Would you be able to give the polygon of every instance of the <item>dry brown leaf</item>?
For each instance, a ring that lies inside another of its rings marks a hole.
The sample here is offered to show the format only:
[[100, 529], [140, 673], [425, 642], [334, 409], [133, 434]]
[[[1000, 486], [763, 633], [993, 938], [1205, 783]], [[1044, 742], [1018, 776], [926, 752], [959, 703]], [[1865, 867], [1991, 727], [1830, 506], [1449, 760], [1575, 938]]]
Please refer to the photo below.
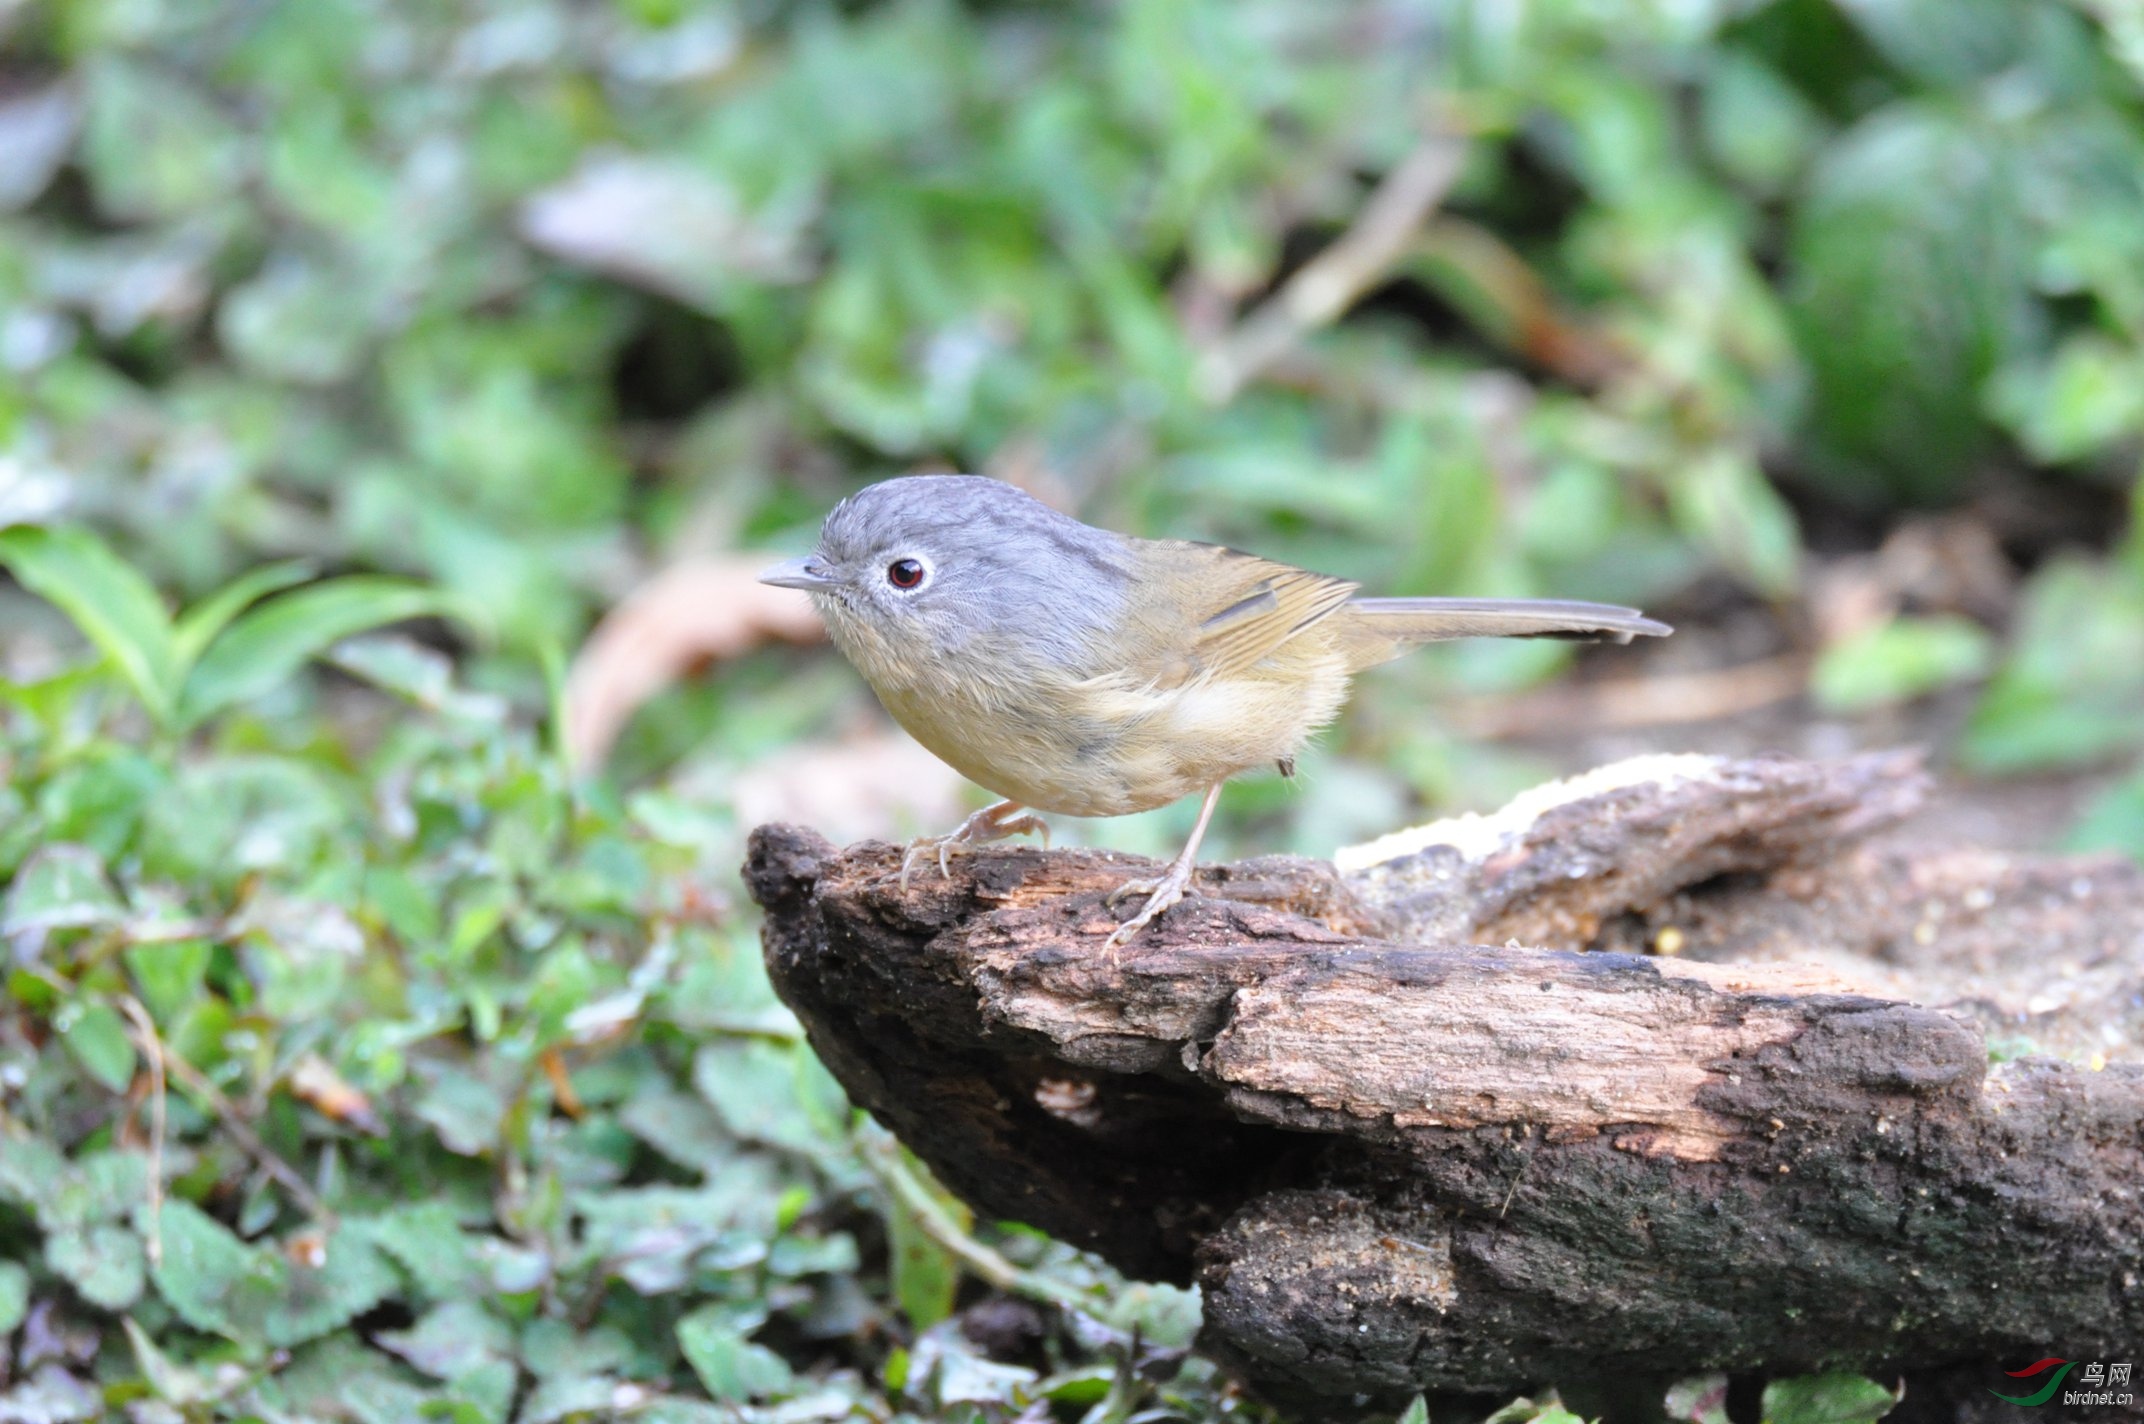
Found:
[[740, 277], [760, 282], [798, 282], [810, 276], [811, 264], [804, 250], [802, 214], [771, 223], [750, 212], [735, 191], [704, 168], [615, 152], [591, 154], [565, 179], [532, 195], [521, 207], [517, 226], [525, 240], [554, 257], [696, 305], [718, 305], [728, 283]]
[[736, 656], [768, 641], [811, 642], [824, 636], [823, 626], [804, 593], [759, 584], [758, 574], [779, 559], [776, 554], [747, 552], [679, 562], [639, 587], [600, 622], [576, 657], [566, 685], [564, 741], [571, 764], [585, 770], [600, 764], [635, 711], [650, 698], [692, 670], [712, 660]]
[[308, 1053], [296, 1061], [289, 1072], [287, 1083], [293, 1095], [335, 1122], [347, 1125], [373, 1136], [383, 1135], [386, 1129], [366, 1094], [348, 1083], [320, 1055]]
[[1909, 609], [1918, 612], [1954, 613], [1997, 624], [2014, 602], [2015, 573], [1991, 527], [1975, 513], [1911, 517], [1903, 520], [1875, 552], [1828, 561], [1811, 582], [1809, 601], [1812, 621], [1821, 643], [1830, 646]]
[[[678, 563], [641, 586], [601, 621], [578, 655], [566, 681], [565, 742], [574, 766], [585, 770], [600, 764], [635, 711], [664, 688], [710, 661], [737, 656], [767, 641], [813, 642], [825, 636], [823, 626], [804, 594], [760, 584], [757, 575], [778, 558], [772, 553], [739, 553]], [[963, 814], [962, 778], [905, 735], [880, 725], [836, 741], [805, 743], [757, 760], [725, 789], [746, 824], [778, 820], [806, 822], [841, 840], [946, 829]]]

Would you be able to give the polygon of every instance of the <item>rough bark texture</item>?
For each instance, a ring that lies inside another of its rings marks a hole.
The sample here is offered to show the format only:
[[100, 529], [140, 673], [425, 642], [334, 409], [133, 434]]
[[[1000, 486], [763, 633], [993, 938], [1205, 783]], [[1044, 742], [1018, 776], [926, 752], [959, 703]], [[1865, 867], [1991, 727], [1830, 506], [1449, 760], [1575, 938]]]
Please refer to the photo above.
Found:
[[[1100, 852], [988, 851], [899, 888], [896, 850], [872, 842], [841, 852], [806, 830], [762, 827], [747, 866], [775, 983], [846, 1088], [977, 1207], [1090, 1247], [1131, 1274], [1203, 1287], [1206, 1347], [1276, 1399], [1333, 1411], [1432, 1390], [1507, 1391], [1613, 1373], [1929, 1367], [2123, 1355], [2144, 1337], [2144, 1073], [2127, 1061], [2144, 977], [2144, 878], [2127, 865], [1915, 850], [1870, 838], [1911, 811], [1922, 785], [1911, 759], [1872, 756], [1828, 767], [1781, 759], [1648, 758], [1531, 794], [1496, 816], [1441, 823], [1321, 862], [1276, 858], [1202, 871], [1203, 899], [1186, 903], [1115, 959], [1100, 947], [1114, 920], [1102, 895], [1149, 864]], [[2070, 1054], [1990, 1063], [1989, 1031]]]

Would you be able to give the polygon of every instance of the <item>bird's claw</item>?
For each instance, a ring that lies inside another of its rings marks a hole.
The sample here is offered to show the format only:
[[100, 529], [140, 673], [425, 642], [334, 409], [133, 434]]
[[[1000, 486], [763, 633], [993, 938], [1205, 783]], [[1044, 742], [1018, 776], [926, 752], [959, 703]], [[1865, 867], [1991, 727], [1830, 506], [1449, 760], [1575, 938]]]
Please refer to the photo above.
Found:
[[898, 881], [900, 889], [905, 892], [918, 865], [927, 864], [934, 854], [942, 878], [950, 878], [950, 861], [952, 857], [969, 853], [977, 846], [1028, 832], [1038, 834], [1046, 851], [1050, 846], [1048, 825], [1032, 813], [1012, 814], [1018, 807], [1004, 802], [971, 814], [956, 830], [944, 835], [918, 838], [904, 850]]
[[937, 853], [942, 877], [950, 875], [948, 858], [951, 848], [952, 836], [922, 838], [906, 847], [903, 855], [898, 880], [899, 889], [905, 892], [908, 888], [918, 861], [927, 859], [934, 849]]
[[906, 891], [917, 868], [926, 865], [935, 857], [941, 878], [951, 878], [950, 861], [954, 856], [968, 854], [982, 838], [964, 835], [956, 831], [942, 836], [924, 837], [910, 844], [904, 852], [898, 882], [901, 890]]
[[1166, 877], [1146, 877], [1126, 880], [1106, 893], [1103, 904], [1113, 909], [1122, 901], [1135, 895], [1154, 895], [1162, 888]]
[[1105, 942], [1104, 948], [1114, 960], [1120, 950], [1151, 922], [1192, 893], [1191, 885], [1196, 866], [1180, 863], [1173, 865], [1163, 876], [1128, 880], [1105, 895], [1105, 905], [1112, 907], [1132, 895], [1145, 894], [1148, 898], [1138, 912], [1116, 928]]

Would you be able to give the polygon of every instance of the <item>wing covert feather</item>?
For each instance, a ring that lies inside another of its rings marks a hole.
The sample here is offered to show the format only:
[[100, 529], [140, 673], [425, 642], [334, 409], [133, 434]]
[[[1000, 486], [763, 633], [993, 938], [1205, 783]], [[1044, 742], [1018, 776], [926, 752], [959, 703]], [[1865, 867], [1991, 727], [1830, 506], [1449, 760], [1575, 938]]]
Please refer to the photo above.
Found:
[[1142, 545], [1140, 607], [1134, 621], [1145, 625], [1143, 642], [1152, 649], [1138, 670], [1167, 685], [1242, 674], [1300, 633], [1343, 607], [1359, 588], [1355, 583], [1223, 547], [1178, 541], [1151, 541]]

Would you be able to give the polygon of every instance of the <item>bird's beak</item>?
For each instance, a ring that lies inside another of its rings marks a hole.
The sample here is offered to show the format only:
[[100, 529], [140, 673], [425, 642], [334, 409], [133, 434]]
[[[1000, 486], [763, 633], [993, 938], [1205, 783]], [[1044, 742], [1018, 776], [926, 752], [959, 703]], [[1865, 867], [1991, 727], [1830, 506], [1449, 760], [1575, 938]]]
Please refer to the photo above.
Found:
[[760, 583], [810, 592], [825, 589], [835, 581], [816, 563], [816, 556], [806, 556], [778, 564], [762, 572], [757, 579]]

